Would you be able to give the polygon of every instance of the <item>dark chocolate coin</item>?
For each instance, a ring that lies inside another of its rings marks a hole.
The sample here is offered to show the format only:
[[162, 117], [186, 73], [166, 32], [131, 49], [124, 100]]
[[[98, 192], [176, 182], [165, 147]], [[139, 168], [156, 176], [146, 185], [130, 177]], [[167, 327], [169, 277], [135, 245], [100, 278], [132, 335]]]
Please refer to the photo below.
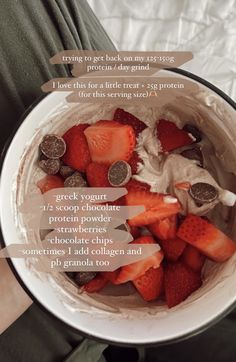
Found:
[[72, 167], [66, 165], [62, 165], [60, 168], [59, 172], [63, 178], [66, 178], [72, 175], [75, 171]]
[[202, 139], [202, 134], [200, 130], [195, 126], [192, 124], [185, 124], [184, 128], [183, 126], [183, 130], [184, 130], [190, 134], [194, 137], [196, 143], [200, 142]]
[[203, 167], [203, 155], [200, 148], [199, 147], [195, 147], [193, 148], [187, 149], [181, 152], [181, 155], [186, 158], [197, 161], [198, 165], [202, 167]]
[[42, 240], [44, 240], [49, 233], [53, 231], [53, 229], [40, 229], [39, 233], [41, 241]]
[[189, 193], [192, 198], [199, 204], [203, 204], [212, 202], [217, 199], [218, 195], [218, 190], [213, 186], [207, 183], [202, 182], [198, 182], [198, 183], [193, 184], [189, 190]]
[[39, 163], [38, 162], [40, 168], [46, 173], [50, 175], [54, 175], [54, 174], [58, 173], [58, 172], [60, 168], [60, 160], [58, 159], [48, 159], [44, 160], [40, 160]]
[[40, 150], [39, 152], [39, 161], [43, 160], [47, 160], [48, 159]]
[[116, 229], [125, 231], [130, 233], [130, 225], [129, 227], [128, 223], [124, 223], [120, 225], [115, 228]]
[[66, 272], [66, 274], [69, 278], [73, 280], [76, 276], [77, 273], [75, 272]]
[[92, 280], [96, 276], [96, 272], [79, 272], [75, 275], [74, 279], [77, 285], [82, 286]]
[[49, 135], [45, 135], [42, 141], [39, 146], [42, 153], [47, 157], [52, 159], [56, 159], [62, 157], [64, 154], [66, 150], [66, 144], [62, 137], [52, 134], [47, 134]]
[[132, 175], [132, 173], [130, 165], [125, 161], [121, 160], [122, 161], [117, 161], [112, 164], [109, 169], [108, 173], [108, 177], [109, 183], [113, 186], [122, 186], [126, 184], [130, 179]]
[[64, 186], [67, 187], [85, 187], [87, 186], [87, 182], [86, 181], [83, 177], [79, 172], [75, 172], [74, 174], [66, 178], [64, 182]]

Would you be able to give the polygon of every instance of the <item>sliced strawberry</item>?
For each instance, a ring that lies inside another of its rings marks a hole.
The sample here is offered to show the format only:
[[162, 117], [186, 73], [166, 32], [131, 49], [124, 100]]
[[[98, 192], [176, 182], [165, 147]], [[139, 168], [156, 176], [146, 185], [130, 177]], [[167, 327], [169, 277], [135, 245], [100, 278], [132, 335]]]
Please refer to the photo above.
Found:
[[148, 269], [145, 273], [145, 274], [134, 280], [133, 283], [138, 291], [145, 301], [152, 301], [158, 298], [160, 295], [162, 291], [163, 287], [163, 281], [164, 273], [162, 265], [155, 269], [153, 268]]
[[164, 119], [160, 119], [157, 125], [157, 136], [161, 144], [163, 153], [164, 152], [169, 152], [175, 149], [192, 144], [193, 142], [194, 144], [194, 139], [185, 131], [181, 129], [180, 129], [172, 122]]
[[[154, 254], [149, 257], [139, 261], [121, 267], [121, 270], [116, 280], [116, 284], [119, 284], [124, 283], [131, 280], [131, 281], [139, 277], [145, 273], [146, 271], [152, 267], [157, 269], [160, 265], [163, 258], [163, 254], [161, 250], [154, 253]], [[156, 244], [155, 240], [150, 236], [143, 236], [136, 239], [129, 244]]]
[[144, 205], [146, 210], [142, 213], [136, 216], [129, 220], [129, 224], [133, 226], [142, 226], [152, 224], [156, 222], [161, 219], [177, 214], [180, 210], [180, 205], [177, 199], [175, 203], [171, 203], [165, 198], [169, 195], [157, 194], [159, 193], [154, 193], [147, 191], [137, 190], [129, 190], [128, 194], [125, 196], [126, 200], [126, 204], [129, 206], [134, 205], [132, 206], [139, 205]]
[[130, 232], [133, 238], [136, 239], [140, 237], [141, 235], [141, 229], [138, 227], [134, 226], [130, 226]]
[[171, 263], [166, 266], [164, 274], [164, 284], [166, 300], [168, 307], [171, 308], [177, 305], [183, 301], [191, 294], [201, 286], [202, 282], [200, 274], [195, 272], [180, 262], [175, 263]]
[[187, 245], [181, 257], [181, 261], [186, 265], [196, 272], [200, 272], [201, 271], [203, 266], [206, 259], [206, 257], [197, 249], [191, 245]]
[[105, 204], [117, 206], [121, 206], [125, 205], [125, 197], [123, 196], [118, 199], [113, 201], [112, 201], [104, 203]]
[[119, 122], [120, 123], [129, 125], [133, 127], [136, 137], [138, 136], [140, 132], [141, 132], [146, 128], [147, 128], [146, 124], [141, 121], [136, 117], [128, 112], [127, 112], [120, 108], [117, 108], [114, 114], [114, 120]]
[[177, 183], [173, 186], [176, 186], [174, 187], [180, 190], [187, 191], [190, 189], [191, 185], [189, 182], [179, 182], [181, 183]]
[[82, 124], [80, 124], [73, 126], [67, 130], [63, 137], [63, 139], [65, 135], [70, 136], [68, 135], [73, 135], [75, 131], [76, 132], [77, 130], [84, 131], [88, 126], [89, 128], [90, 124], [84, 123]]
[[135, 150], [132, 154], [131, 158], [129, 160], [129, 162], [128, 162], [131, 167], [132, 174], [137, 174], [139, 166], [139, 164], [143, 164], [143, 160], [141, 159], [136, 151]]
[[149, 225], [148, 228], [151, 233], [159, 239], [163, 240], [172, 239], [176, 236], [177, 228], [177, 217], [178, 216], [174, 215], [168, 218], [162, 219], [153, 224]]
[[168, 240], [159, 240], [159, 243], [164, 253], [165, 258], [169, 261], [171, 261], [173, 262], [177, 260], [183, 252], [186, 246], [186, 242], [176, 237], [176, 238]]
[[132, 178], [125, 186], [128, 191], [131, 190], [143, 190], [150, 191], [150, 185], [146, 184], [148, 183], [142, 182]]
[[108, 281], [107, 277], [106, 279], [102, 274], [98, 274], [94, 277], [95, 278], [91, 280], [83, 286], [83, 290], [84, 290], [89, 293], [99, 292], [101, 290], [107, 285]]
[[128, 161], [130, 158], [134, 149], [136, 142], [134, 131], [132, 127], [128, 125], [123, 125], [117, 122], [113, 121], [100, 121], [95, 124], [90, 126], [84, 131], [88, 144], [91, 156], [93, 162], [97, 162], [102, 163], [109, 165], [116, 161], [121, 160]]
[[87, 180], [90, 187], [111, 187], [111, 186], [108, 180], [108, 172], [109, 166], [103, 164], [95, 163], [97, 162], [92, 162], [87, 166], [86, 171]]
[[222, 232], [218, 229], [212, 224], [199, 216], [189, 214], [185, 219], [178, 229], [177, 236], [182, 239], [191, 244], [199, 250], [205, 255], [215, 261], [219, 262], [223, 262], [228, 259], [232, 256], [236, 249], [236, 244]]
[[64, 180], [60, 177], [56, 175], [46, 175], [45, 177], [37, 182], [37, 186], [40, 190], [42, 194], [52, 189], [65, 187], [64, 186]]
[[109, 272], [101, 272], [101, 275], [106, 279], [113, 284], [116, 284], [116, 280], [120, 272], [120, 269], [116, 269], [115, 271]]
[[67, 165], [77, 170], [84, 172], [86, 168], [91, 161], [91, 159], [87, 141], [83, 131], [89, 126], [86, 124], [82, 124], [80, 125], [74, 126], [67, 131], [63, 136], [67, 147], [66, 152], [63, 157], [63, 162]]

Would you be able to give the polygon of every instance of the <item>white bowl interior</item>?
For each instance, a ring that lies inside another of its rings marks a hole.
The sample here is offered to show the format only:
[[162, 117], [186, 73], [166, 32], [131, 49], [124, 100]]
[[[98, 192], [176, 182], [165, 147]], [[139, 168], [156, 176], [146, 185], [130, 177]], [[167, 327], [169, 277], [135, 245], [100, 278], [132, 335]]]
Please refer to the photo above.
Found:
[[[168, 310], [162, 302], [144, 303], [132, 287], [107, 288], [103, 293], [90, 295], [78, 294], [78, 289], [62, 274], [36, 273], [31, 262], [21, 259], [12, 259], [13, 265], [23, 282], [35, 298], [51, 312], [66, 323], [87, 334], [113, 342], [136, 344], [162, 342], [181, 337], [201, 328], [225, 311], [236, 299], [235, 281], [236, 254], [224, 264], [207, 263], [204, 272], [204, 282], [202, 287], [177, 307]], [[6, 245], [32, 240], [37, 241], [38, 235], [33, 235], [24, 229], [24, 222], [18, 213], [18, 207], [27, 195], [38, 192], [34, 182], [40, 177], [40, 172], [35, 166], [38, 145], [43, 135], [51, 131], [61, 134], [72, 125], [78, 123], [95, 122], [99, 119], [112, 119], [112, 114], [117, 105], [68, 104], [65, 99], [68, 93], [53, 93], [42, 100], [27, 116], [17, 132], [8, 150], [2, 169], [0, 194], [2, 229]], [[202, 130], [215, 147], [209, 149], [205, 157], [211, 172], [223, 187], [236, 192], [235, 172], [236, 168], [236, 147], [233, 141], [236, 139], [235, 110], [217, 94], [201, 84], [199, 91], [173, 103], [162, 109], [143, 106], [123, 106], [141, 119], [153, 122], [163, 114], [170, 119], [174, 118], [176, 122], [194, 122]], [[236, 238], [235, 221], [235, 208], [217, 206], [211, 216], [217, 224], [233, 238]], [[159, 76], [167, 75], [171, 72], [161, 71]], [[181, 78], [183, 75], [173, 75]], [[215, 152], [219, 157], [215, 158]]]

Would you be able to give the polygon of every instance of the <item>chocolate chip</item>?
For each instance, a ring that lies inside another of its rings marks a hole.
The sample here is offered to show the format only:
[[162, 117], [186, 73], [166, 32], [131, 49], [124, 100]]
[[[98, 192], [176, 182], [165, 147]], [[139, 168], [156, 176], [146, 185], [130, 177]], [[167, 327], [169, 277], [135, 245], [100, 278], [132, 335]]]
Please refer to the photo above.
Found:
[[203, 167], [203, 155], [200, 148], [199, 147], [195, 147], [193, 148], [187, 149], [181, 152], [181, 155], [186, 158], [197, 161], [198, 165], [202, 167]]
[[59, 172], [63, 178], [66, 178], [72, 175], [75, 171], [72, 167], [66, 165], [62, 165], [60, 168]]
[[196, 206], [198, 207], [202, 207], [203, 205], [203, 203], [197, 202], [195, 201]]
[[48, 159], [44, 160], [40, 160], [39, 163], [38, 162], [40, 168], [46, 173], [50, 175], [54, 175], [54, 174], [58, 173], [58, 172], [60, 168], [60, 160], [58, 159]]
[[185, 216], [179, 213], [178, 215], [177, 213], [177, 225], [180, 226], [183, 222], [185, 220]]
[[130, 179], [132, 175], [132, 173], [130, 165], [125, 161], [124, 161], [120, 160], [122, 161], [117, 161], [112, 164], [109, 169], [108, 173], [108, 177], [109, 183], [113, 186], [122, 186], [126, 184]]
[[64, 186], [67, 187], [85, 187], [87, 186], [87, 182], [86, 181], [83, 177], [79, 172], [75, 172], [74, 174], [66, 178], [64, 182]]
[[42, 153], [47, 157], [52, 159], [56, 159], [62, 157], [64, 154], [66, 150], [66, 144], [62, 137], [52, 134], [47, 134], [49, 135], [45, 135], [42, 141], [39, 146]]
[[49, 233], [53, 231], [53, 229], [40, 229], [39, 233], [41, 241], [42, 240], [44, 240]]
[[183, 127], [183, 131], [184, 130], [189, 133], [195, 138], [195, 142], [197, 143], [201, 141], [202, 139], [202, 134], [201, 132], [197, 127], [192, 124], [187, 124]]
[[70, 279], [74, 280], [75, 277], [77, 273], [75, 272], [66, 272], [66, 274]]
[[200, 182], [192, 185], [189, 191], [190, 196], [199, 204], [209, 203], [217, 199], [218, 195], [218, 190], [213, 186], [207, 183], [201, 182]]
[[96, 276], [96, 272], [78, 272], [74, 278], [75, 281], [77, 285], [81, 286], [87, 283], [92, 280]]
[[39, 157], [39, 161], [43, 160], [47, 160], [48, 159], [40, 150]]
[[120, 225], [115, 228], [116, 229], [128, 232], [130, 233], [130, 225], [129, 227], [128, 223], [124, 223]]

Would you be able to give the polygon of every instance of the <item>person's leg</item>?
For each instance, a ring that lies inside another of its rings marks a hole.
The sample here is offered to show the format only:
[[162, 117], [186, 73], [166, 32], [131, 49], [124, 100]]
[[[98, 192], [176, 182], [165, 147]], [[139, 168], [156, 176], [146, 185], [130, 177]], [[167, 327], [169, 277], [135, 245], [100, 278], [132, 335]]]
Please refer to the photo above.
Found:
[[26, 108], [42, 94], [41, 88], [42, 84], [55, 77], [62, 77], [71, 76], [68, 65], [51, 65], [49, 59], [57, 53], [63, 50], [83, 49], [94, 50], [115, 50], [112, 43], [85, 0], [28, 0], [20, 1], [10, 0], [1, 2], [0, 9], [0, 107], [1, 122], [0, 143], [1, 147], [14, 128], [15, 124]]
[[48, 313], [42, 310], [37, 304], [33, 304], [18, 320], [1, 335], [0, 340], [0, 351], [1, 360], [5, 362], [11, 362], [15, 361], [20, 362], [54, 362], [65, 361], [70, 362], [79, 361], [88, 362], [86, 361], [97, 362], [100, 360], [103, 351], [107, 346], [104, 344], [98, 343], [82, 337], [75, 331], [68, 327]]

